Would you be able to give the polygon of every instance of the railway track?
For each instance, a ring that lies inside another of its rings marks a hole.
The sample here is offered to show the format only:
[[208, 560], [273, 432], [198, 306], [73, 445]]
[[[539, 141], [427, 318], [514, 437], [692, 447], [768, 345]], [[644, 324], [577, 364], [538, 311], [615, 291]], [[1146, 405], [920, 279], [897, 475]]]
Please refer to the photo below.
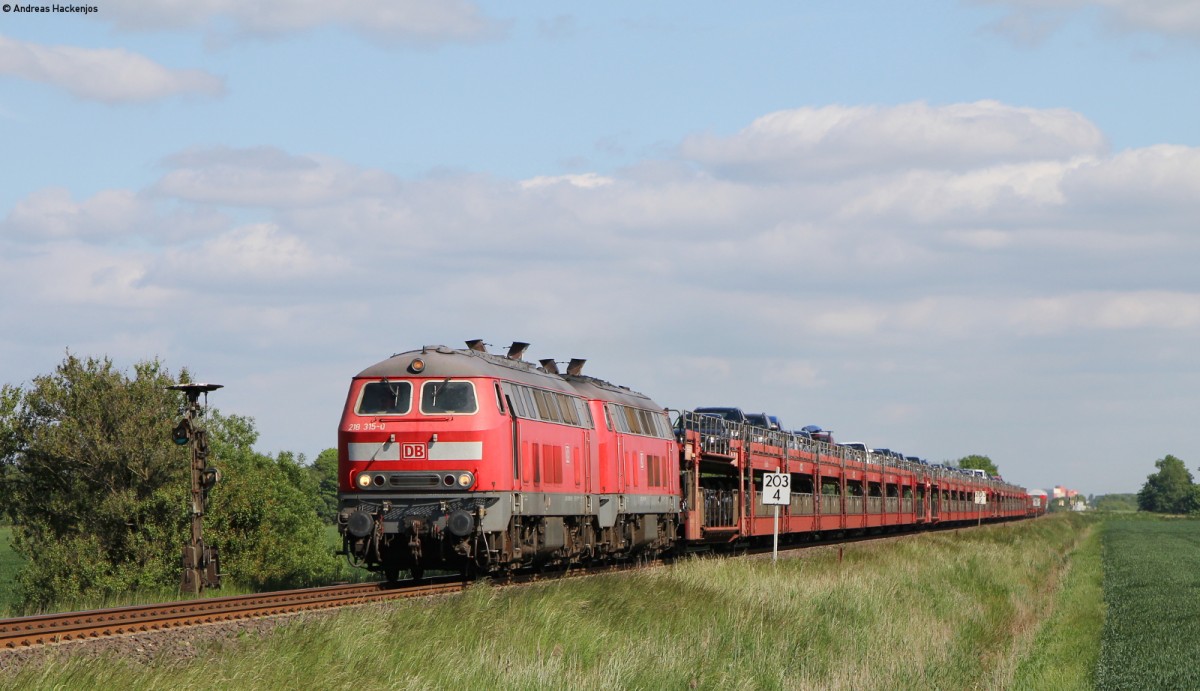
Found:
[[[390, 585], [380, 582], [301, 589], [248, 595], [197, 599], [165, 603], [0, 619], [0, 651], [28, 649], [59, 643], [104, 639], [108, 637], [157, 632], [241, 620], [246, 620], [384, 601], [456, 593], [467, 587], [460, 576], [433, 577], [422, 583], [406, 582]], [[641, 564], [618, 564], [571, 572], [529, 572], [510, 574], [503, 579], [504, 584], [528, 583], [548, 578], [560, 578], [608, 573], [636, 568]]]
[[376, 583], [332, 586], [249, 595], [199, 599], [177, 602], [15, 618], [0, 620], [0, 650], [20, 649], [65, 642], [86, 640], [271, 616], [397, 599], [459, 592], [464, 586], [461, 580], [392, 586]]

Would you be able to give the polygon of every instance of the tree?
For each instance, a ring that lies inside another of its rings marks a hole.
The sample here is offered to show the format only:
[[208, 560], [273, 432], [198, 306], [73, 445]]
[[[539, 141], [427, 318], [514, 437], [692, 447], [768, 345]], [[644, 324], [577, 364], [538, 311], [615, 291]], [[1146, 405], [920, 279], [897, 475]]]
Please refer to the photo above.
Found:
[[256, 452], [251, 447], [258, 438], [251, 418], [213, 413], [208, 424], [213, 462], [222, 472], [222, 481], [212, 490], [205, 530], [207, 541], [220, 547], [222, 572], [235, 581], [259, 588], [272, 588], [316, 584], [333, 577], [340, 563], [325, 543], [323, 523], [318, 515], [323, 505], [316, 482], [299, 457], [284, 451], [274, 457]]
[[320, 453], [309, 468], [309, 472], [317, 484], [318, 494], [321, 500], [318, 512], [324, 522], [331, 524], [336, 522], [338, 507], [338, 457], [336, 448], [327, 448]]
[[[136, 363], [131, 377], [118, 370], [108, 358], [80, 358], [69, 353], [54, 373], [37, 377], [24, 389], [5, 385], [0, 392], [0, 505], [14, 522], [13, 547], [27, 560], [18, 577], [18, 589], [27, 608], [40, 608], [57, 601], [125, 592], [177, 587], [180, 575], [180, 552], [188, 534], [189, 460], [187, 449], [171, 443], [171, 432], [180, 410], [181, 394], [164, 388], [177, 382], [159, 361]], [[221, 549], [222, 569], [234, 579], [253, 585], [308, 580], [336, 563], [325, 548], [316, 506], [316, 489], [296, 462], [282, 454], [276, 460], [249, 450], [256, 437], [251, 418], [227, 417], [209, 411], [210, 461], [220, 469], [225, 479], [213, 489], [205, 522], [205, 540]], [[178, 381], [189, 380], [185, 369]]]
[[1138, 508], [1137, 495], [1132, 493], [1126, 494], [1110, 494], [1097, 496], [1088, 502], [1097, 510], [1106, 511], [1136, 511]]
[[1162, 513], [1187, 513], [1197, 509], [1197, 494], [1192, 475], [1182, 460], [1169, 454], [1154, 463], [1158, 471], [1149, 475], [1146, 482], [1137, 495], [1138, 508], [1143, 511]]
[[968, 455], [958, 460], [957, 464], [959, 468], [968, 469], [980, 469], [985, 471], [988, 476], [995, 476], [1000, 474], [998, 468], [995, 464], [988, 456], [982, 455]]
[[157, 361], [136, 364], [132, 379], [115, 369], [110, 359], [80, 359], [69, 353], [53, 374], [36, 377], [27, 391], [6, 385], [0, 410], [0, 463], [4, 464], [3, 486], [4, 508], [14, 523], [13, 547], [28, 560], [17, 581], [26, 602], [36, 605], [93, 592], [114, 592], [159, 585], [179, 577], [178, 555], [163, 550], [165, 544], [182, 545], [189, 478], [186, 451], [168, 442], [178, 406], [177, 395], [163, 389], [176, 382]]

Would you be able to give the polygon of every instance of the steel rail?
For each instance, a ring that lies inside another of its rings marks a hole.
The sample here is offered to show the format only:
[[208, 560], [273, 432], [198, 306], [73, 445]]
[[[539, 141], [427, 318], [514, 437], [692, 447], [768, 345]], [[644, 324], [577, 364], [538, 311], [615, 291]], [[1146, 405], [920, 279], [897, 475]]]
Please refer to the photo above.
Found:
[[176, 602], [14, 618], [0, 620], [0, 649], [13, 649], [200, 625], [361, 604], [379, 601], [458, 592], [464, 587], [460, 579], [453, 582], [440, 582], [395, 586], [374, 583], [313, 588], [250, 595], [188, 600]]

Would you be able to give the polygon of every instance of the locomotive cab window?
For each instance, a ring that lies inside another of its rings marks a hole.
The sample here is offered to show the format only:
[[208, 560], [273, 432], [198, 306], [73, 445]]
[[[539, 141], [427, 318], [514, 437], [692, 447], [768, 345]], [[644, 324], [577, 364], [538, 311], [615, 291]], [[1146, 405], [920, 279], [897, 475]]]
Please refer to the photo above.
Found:
[[452, 381], [447, 379], [442, 381], [427, 381], [422, 384], [420, 410], [422, 414], [473, 414], [477, 412], [477, 404], [473, 382], [467, 381]]
[[357, 415], [401, 415], [406, 414], [411, 410], [412, 387], [411, 383], [406, 381], [393, 382], [383, 381], [367, 383], [362, 389], [356, 411]]

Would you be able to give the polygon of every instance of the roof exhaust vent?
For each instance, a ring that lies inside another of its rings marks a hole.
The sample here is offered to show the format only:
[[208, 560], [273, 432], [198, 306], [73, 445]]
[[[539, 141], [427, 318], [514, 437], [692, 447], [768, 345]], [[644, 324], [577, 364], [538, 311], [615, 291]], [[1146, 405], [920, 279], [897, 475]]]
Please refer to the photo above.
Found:
[[543, 369], [547, 372], [553, 374], [560, 374], [559, 370], [558, 370], [556, 361], [552, 359], [543, 359], [539, 361]]
[[586, 362], [586, 359], [572, 358], [568, 365], [567, 374], [577, 376], [581, 374], [583, 367]]
[[522, 342], [513, 342], [509, 348], [507, 355], [508, 359], [520, 360], [522, 359], [530, 344]]
[[482, 339], [473, 339], [466, 341], [466, 344], [470, 350], [483, 353], [487, 353], [486, 345]]

